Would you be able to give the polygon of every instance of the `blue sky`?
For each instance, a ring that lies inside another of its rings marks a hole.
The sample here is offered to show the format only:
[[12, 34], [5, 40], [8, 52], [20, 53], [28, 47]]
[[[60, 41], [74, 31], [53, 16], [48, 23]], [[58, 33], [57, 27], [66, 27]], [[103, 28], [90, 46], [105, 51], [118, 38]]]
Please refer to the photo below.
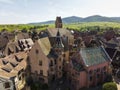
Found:
[[57, 16], [65, 17], [70, 16], [74, 16], [85, 17], [93, 15], [99, 15], [113, 17], [120, 17], [120, 0], [0, 0], [0, 24], [15, 24], [22, 23], [39, 22], [49, 20], [54, 20], [56, 17]]

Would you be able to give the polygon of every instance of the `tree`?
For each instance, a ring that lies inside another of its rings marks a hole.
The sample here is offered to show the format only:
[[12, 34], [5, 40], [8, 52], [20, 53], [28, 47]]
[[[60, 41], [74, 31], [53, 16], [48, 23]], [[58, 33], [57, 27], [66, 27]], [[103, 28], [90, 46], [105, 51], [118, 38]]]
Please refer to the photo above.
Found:
[[112, 82], [108, 82], [108, 83], [103, 84], [103, 90], [118, 90], [117, 87], [117, 85], [116, 84]]
[[21, 32], [26, 33], [27, 33], [27, 29], [25, 28], [24, 27], [21, 31]]
[[107, 74], [105, 80], [105, 82], [111, 82], [112, 80], [112, 75], [111, 74]]
[[48, 84], [43, 84], [42, 86], [42, 90], [48, 90], [49, 89]]
[[26, 78], [26, 82], [28, 86], [32, 85], [33, 83], [33, 78], [30, 76]]

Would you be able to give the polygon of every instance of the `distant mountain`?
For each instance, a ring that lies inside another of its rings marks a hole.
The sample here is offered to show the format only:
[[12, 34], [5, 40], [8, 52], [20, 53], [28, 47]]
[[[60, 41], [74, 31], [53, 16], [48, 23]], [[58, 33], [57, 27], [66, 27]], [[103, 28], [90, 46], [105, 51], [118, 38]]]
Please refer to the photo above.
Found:
[[63, 23], [70, 23], [81, 22], [81, 21], [83, 18], [75, 16], [71, 16], [71, 17], [62, 18]]
[[[97, 15], [92, 15], [94, 16], [90, 16], [85, 18], [74, 16], [63, 18], [62, 19], [63, 23], [72, 23], [85, 22], [120, 22], [120, 17], [108, 17]], [[41, 22], [33, 23], [28, 23], [31, 24], [52, 24], [56, 22], [54, 20], [50, 20], [50, 21]]]
[[41, 24], [52, 24], [56, 21], [52, 20], [49, 20], [51, 21], [40, 22], [30, 23], [29, 24], [37, 25], [38, 23], [38, 25]]
[[94, 16], [90, 16], [82, 19], [81, 22], [120, 22], [120, 17], [108, 17], [97, 15], [92, 15]]
[[111, 18], [101, 16], [97, 15], [93, 15], [95, 16], [90, 16], [83, 19], [82, 18], [82, 22], [92, 22], [101, 21], [99, 22], [106, 21], [111, 21]]

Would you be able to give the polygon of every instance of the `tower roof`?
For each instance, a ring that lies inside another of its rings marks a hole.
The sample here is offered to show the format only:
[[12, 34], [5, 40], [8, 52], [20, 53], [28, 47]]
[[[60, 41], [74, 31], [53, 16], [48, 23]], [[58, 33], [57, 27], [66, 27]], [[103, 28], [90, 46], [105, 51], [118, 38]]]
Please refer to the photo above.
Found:
[[61, 36], [59, 30], [59, 28], [56, 36], [58, 36], [56, 37]]
[[55, 46], [55, 47], [59, 48], [63, 48], [64, 46], [62, 42], [62, 40], [59, 30], [59, 28], [56, 35]]

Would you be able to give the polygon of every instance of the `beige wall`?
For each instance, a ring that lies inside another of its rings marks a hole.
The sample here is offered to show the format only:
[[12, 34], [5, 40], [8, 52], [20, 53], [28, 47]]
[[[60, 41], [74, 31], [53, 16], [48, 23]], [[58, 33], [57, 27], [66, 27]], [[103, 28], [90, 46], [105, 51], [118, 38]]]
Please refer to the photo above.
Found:
[[65, 55], [64, 60], [67, 62], [69, 62], [69, 51], [64, 52]]
[[[29, 54], [30, 63], [31, 67], [31, 73], [35, 73], [37, 71], [38, 74], [40, 74], [40, 70], [43, 70], [43, 76], [46, 77], [48, 76], [49, 62], [49, 60], [42, 51], [41, 47], [39, 46], [38, 42], [36, 42], [31, 50]], [[39, 61], [41, 60], [42, 62], [42, 66], [39, 65]], [[38, 53], [36, 53], [36, 50], [38, 50]], [[45, 82], [47, 82], [46, 80]]]

